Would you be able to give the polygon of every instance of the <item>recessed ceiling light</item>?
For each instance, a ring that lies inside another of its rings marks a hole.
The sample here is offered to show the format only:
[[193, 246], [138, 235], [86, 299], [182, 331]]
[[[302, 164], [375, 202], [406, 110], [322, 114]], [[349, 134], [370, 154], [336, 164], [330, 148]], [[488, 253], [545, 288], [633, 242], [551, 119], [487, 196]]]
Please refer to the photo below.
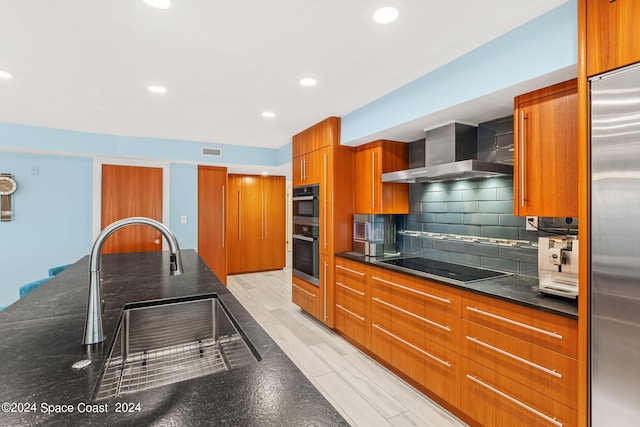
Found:
[[262, 116], [266, 118], [272, 118], [276, 116], [276, 114], [274, 112], [266, 111], [262, 113]]
[[376, 23], [383, 24], [388, 24], [394, 22], [398, 18], [399, 14], [398, 8], [393, 7], [389, 6], [387, 7], [383, 7], [375, 11], [373, 15], [373, 19]]
[[314, 86], [317, 84], [317, 80], [313, 78], [308, 77], [306, 78], [302, 78], [299, 82], [301, 85], [306, 86]]
[[168, 9], [171, 5], [171, 1], [169, 0], [142, 0], [144, 3], [153, 8], [160, 9]]
[[0, 78], [5, 79], [11, 79], [13, 76], [9, 73], [5, 71], [1, 70], [0, 71]]
[[159, 94], [163, 94], [167, 92], [167, 90], [165, 87], [154, 85], [150, 85], [152, 86], [148, 86], [148, 90], [151, 92]]

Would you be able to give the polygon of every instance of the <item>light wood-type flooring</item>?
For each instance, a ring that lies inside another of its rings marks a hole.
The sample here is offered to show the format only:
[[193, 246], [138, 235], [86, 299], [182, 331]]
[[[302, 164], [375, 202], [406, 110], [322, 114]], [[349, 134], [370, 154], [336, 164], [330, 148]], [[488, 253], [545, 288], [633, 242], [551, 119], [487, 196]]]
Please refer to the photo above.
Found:
[[286, 269], [277, 271], [228, 276], [228, 288], [274, 340], [327, 399], [352, 426], [400, 426], [445, 427], [466, 425], [344, 340], [301, 310], [291, 302], [291, 273], [290, 262]]

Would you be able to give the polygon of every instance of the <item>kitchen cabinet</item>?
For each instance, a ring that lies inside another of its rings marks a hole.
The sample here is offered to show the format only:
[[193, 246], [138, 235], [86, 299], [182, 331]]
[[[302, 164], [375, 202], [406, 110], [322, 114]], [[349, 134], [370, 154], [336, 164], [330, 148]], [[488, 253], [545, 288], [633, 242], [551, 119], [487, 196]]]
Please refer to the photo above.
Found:
[[401, 183], [382, 183], [382, 173], [408, 169], [409, 145], [405, 143], [385, 140], [378, 140], [359, 147], [355, 149], [355, 169], [357, 173], [355, 177], [355, 213], [372, 214], [409, 214], [409, 186]]
[[[331, 328], [335, 326], [335, 286], [334, 282], [335, 260], [334, 253], [352, 250], [353, 186], [353, 149], [339, 145], [340, 119], [336, 117], [330, 117], [293, 137], [293, 186], [319, 184], [319, 235], [320, 269], [319, 274], [320, 287], [315, 287], [309, 282], [306, 287], [300, 286], [300, 280], [294, 276], [293, 284], [314, 294], [317, 301], [313, 312], [308, 312]], [[292, 292], [292, 301], [306, 311], [312, 297], [294, 288]]]
[[518, 96], [514, 100], [514, 133], [515, 137], [514, 168], [514, 214], [520, 216], [573, 217], [578, 216], [577, 125], [577, 80], [574, 79]]
[[286, 213], [286, 191], [285, 176], [239, 175], [229, 174], [228, 179], [228, 191], [227, 200], [228, 210], [227, 227], [228, 257], [227, 262], [228, 274], [234, 274], [279, 269], [285, 268], [285, 261], [286, 239], [285, 235]]
[[578, 378], [577, 351], [577, 320], [526, 307], [365, 263], [338, 257], [335, 265], [336, 309], [336, 332], [423, 391], [468, 420], [473, 420], [480, 425], [563, 426], [577, 425], [577, 382]]
[[586, 69], [588, 77], [638, 62], [640, 61], [640, 33], [636, 28], [640, 19], [640, 2], [633, 0], [586, 0], [585, 12], [586, 16], [586, 27], [583, 35], [586, 45]]
[[226, 231], [226, 214], [227, 167], [198, 166], [198, 254], [216, 275], [223, 284], [227, 285], [227, 254]]
[[395, 369], [401, 372], [442, 399], [455, 406], [459, 406], [460, 356], [457, 352], [460, 323], [460, 295], [456, 289], [382, 269], [371, 267], [369, 271], [370, 299], [370, 347], [372, 352], [385, 360]]
[[359, 346], [364, 348], [368, 347], [367, 320], [368, 322], [368, 296], [366, 266], [355, 262], [337, 258], [335, 265], [335, 329], [351, 341]]
[[[577, 341], [577, 321], [472, 294], [463, 296], [461, 352], [463, 356], [462, 410], [483, 425], [562, 425], [566, 426], [577, 425], [577, 384], [578, 370], [576, 357]], [[490, 404], [505, 410], [490, 409]]]

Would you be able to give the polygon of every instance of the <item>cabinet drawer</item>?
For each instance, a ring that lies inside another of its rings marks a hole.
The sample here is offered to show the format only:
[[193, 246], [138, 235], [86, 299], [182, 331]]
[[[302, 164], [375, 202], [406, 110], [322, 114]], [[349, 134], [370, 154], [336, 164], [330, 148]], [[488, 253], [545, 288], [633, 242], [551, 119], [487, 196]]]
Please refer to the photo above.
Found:
[[295, 276], [292, 276], [292, 301], [302, 309], [317, 318], [319, 316], [319, 312], [318, 308], [320, 303], [318, 295], [318, 288], [301, 280]]
[[358, 291], [346, 285], [336, 282], [335, 295], [336, 307], [351, 312], [360, 317], [365, 321], [366, 314], [364, 292]]
[[366, 266], [356, 262], [349, 261], [344, 259], [336, 258], [335, 273], [335, 278], [336, 284], [340, 283], [359, 292], [364, 292], [366, 287]]
[[577, 425], [577, 411], [556, 401], [542, 393], [538, 392], [474, 362], [462, 356], [462, 380], [461, 407], [464, 412], [482, 425], [491, 426], [536, 426], [565, 427]]
[[577, 403], [577, 361], [567, 356], [529, 343], [468, 321], [462, 320], [462, 331], [463, 337], [461, 345], [463, 355], [488, 368], [493, 370], [568, 406], [575, 408]]
[[402, 274], [372, 267], [369, 272], [371, 289], [377, 289], [388, 294], [387, 301], [417, 314], [432, 313], [441, 313], [447, 315], [460, 317], [460, 294], [458, 290], [447, 286], [437, 284], [426, 280], [415, 278]]
[[367, 348], [366, 318], [350, 310], [339, 303], [336, 303], [335, 318], [335, 328], [356, 343]]
[[460, 329], [460, 318], [448, 315], [438, 311], [425, 310], [419, 303], [410, 304], [389, 292], [388, 293], [374, 287], [371, 291], [371, 321], [379, 324], [394, 334], [405, 339], [410, 339], [415, 334], [455, 350], [459, 347], [457, 339]]
[[416, 336], [410, 341], [404, 339], [376, 323], [372, 323], [371, 332], [371, 341], [379, 351], [383, 352], [386, 357], [379, 353], [388, 363], [432, 392], [454, 405], [459, 405], [460, 395], [460, 356], [456, 353], [447, 348], [431, 342], [423, 337]]
[[483, 326], [493, 329], [534, 344], [569, 356], [577, 359], [577, 321], [575, 320], [510, 303], [469, 293], [462, 298], [462, 318]]

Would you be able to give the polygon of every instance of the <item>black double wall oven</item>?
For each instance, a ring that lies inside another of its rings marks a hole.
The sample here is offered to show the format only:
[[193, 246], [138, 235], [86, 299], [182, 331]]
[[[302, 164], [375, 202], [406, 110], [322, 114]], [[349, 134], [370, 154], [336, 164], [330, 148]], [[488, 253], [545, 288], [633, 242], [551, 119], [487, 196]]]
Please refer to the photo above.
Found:
[[294, 187], [293, 192], [293, 242], [292, 271], [294, 275], [319, 287], [319, 185], [308, 186]]

